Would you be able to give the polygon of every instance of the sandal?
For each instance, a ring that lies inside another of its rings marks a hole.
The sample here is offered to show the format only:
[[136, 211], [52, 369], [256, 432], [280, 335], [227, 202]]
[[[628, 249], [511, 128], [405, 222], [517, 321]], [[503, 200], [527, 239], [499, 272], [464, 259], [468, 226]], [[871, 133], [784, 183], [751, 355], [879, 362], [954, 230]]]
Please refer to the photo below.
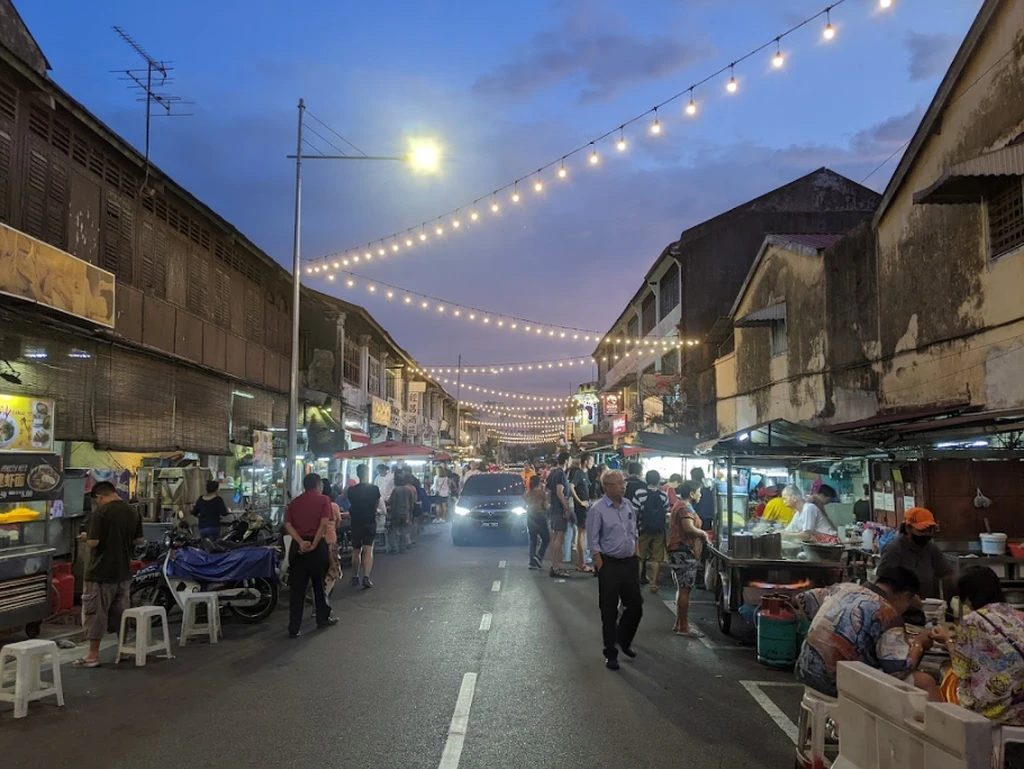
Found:
[[582, 566], [576, 566], [576, 571], [584, 573], [593, 573], [594, 569], [588, 565]]
[[548, 572], [550, 577], [555, 578], [567, 579], [571, 577], [570, 573], [563, 570], [556, 570], [552, 569]]
[[655, 594], [659, 592], [659, 588], [658, 585], [652, 583], [650, 586], [650, 592]]
[[679, 636], [698, 639], [704, 637], [704, 634], [695, 628], [691, 628], [688, 632], [684, 632], [677, 630], [674, 632]]
[[75, 660], [71, 663], [71, 667], [88, 668], [97, 668], [101, 664], [99, 660], [89, 660], [83, 657]]

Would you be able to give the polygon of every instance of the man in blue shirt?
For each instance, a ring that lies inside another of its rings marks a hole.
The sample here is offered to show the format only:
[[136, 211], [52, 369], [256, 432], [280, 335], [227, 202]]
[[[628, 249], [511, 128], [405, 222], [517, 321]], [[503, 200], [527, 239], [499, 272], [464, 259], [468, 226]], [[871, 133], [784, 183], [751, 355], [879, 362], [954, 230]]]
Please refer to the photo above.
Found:
[[[636, 508], [625, 496], [626, 480], [619, 470], [605, 472], [601, 479], [605, 494], [587, 513], [587, 537], [599, 578], [599, 596], [606, 667], [611, 670], [619, 670], [618, 649], [631, 658], [637, 656], [631, 645], [641, 619], [643, 600], [640, 589]], [[620, 600], [623, 606], [621, 620], [618, 611]]]

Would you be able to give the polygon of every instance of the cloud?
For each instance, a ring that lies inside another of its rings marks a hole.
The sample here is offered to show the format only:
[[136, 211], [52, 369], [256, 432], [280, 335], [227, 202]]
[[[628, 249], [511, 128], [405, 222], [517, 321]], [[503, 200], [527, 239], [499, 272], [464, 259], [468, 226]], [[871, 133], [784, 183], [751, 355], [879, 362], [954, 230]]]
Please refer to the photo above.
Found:
[[597, 11], [592, 2], [570, 3], [563, 18], [554, 28], [535, 34], [523, 55], [478, 78], [472, 89], [475, 96], [520, 98], [569, 79], [582, 85], [577, 99], [583, 104], [607, 101], [635, 82], [670, 76], [708, 56], [711, 49], [704, 44], [685, 44], [668, 34], [645, 38], [631, 31], [625, 19], [604, 9]]
[[945, 33], [931, 34], [908, 32], [905, 42], [909, 53], [908, 70], [912, 81], [921, 81], [943, 74], [948, 67], [960, 43], [960, 37]]

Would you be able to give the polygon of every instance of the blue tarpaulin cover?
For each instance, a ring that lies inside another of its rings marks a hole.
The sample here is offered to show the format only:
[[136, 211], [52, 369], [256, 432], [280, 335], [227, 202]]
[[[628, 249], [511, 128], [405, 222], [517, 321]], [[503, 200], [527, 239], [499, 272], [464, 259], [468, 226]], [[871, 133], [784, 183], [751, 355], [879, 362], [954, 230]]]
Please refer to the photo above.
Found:
[[276, 551], [270, 547], [247, 547], [221, 553], [209, 553], [196, 548], [185, 548], [175, 551], [168, 563], [168, 572], [170, 576], [204, 582], [225, 582], [261, 578], [274, 578], [276, 574]]

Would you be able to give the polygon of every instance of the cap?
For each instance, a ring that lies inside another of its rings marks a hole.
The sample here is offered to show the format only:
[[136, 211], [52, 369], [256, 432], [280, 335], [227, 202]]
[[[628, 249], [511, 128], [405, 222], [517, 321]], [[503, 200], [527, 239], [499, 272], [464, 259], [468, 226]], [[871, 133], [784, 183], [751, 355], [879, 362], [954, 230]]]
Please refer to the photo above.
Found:
[[938, 525], [932, 512], [922, 507], [913, 507], [906, 511], [904, 515], [904, 522], [907, 527], [919, 532], [933, 531], [938, 529]]

